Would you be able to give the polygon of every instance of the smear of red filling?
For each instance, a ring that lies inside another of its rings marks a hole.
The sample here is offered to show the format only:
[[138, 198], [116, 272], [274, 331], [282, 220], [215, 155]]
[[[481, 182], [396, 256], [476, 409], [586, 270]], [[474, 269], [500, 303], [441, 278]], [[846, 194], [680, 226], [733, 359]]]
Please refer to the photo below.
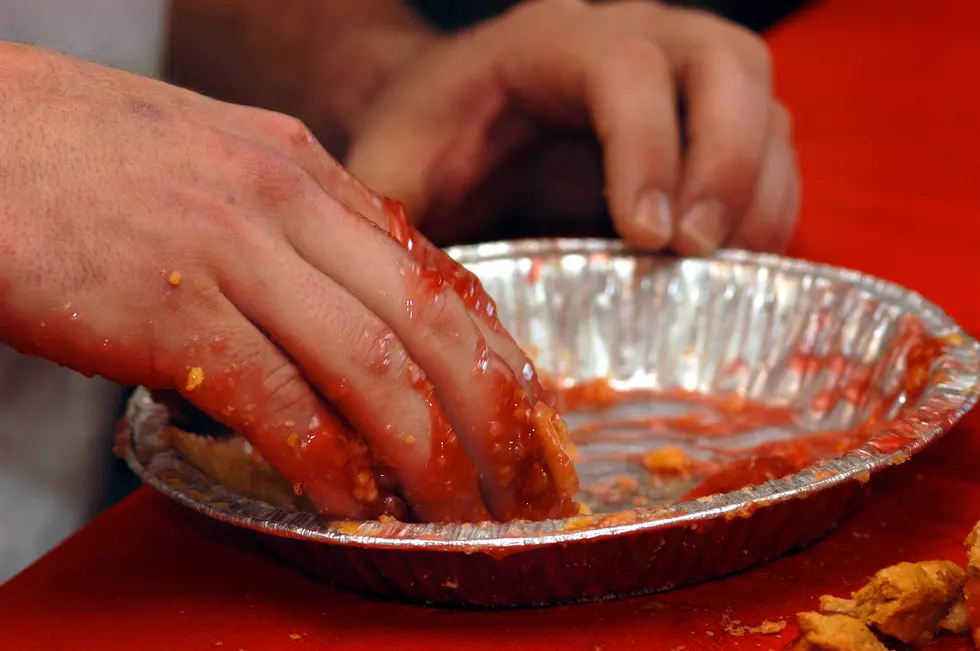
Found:
[[[552, 397], [541, 385], [532, 366], [528, 363], [523, 377], [518, 378], [499, 359], [491, 356], [484, 340], [474, 350], [473, 369], [491, 389], [495, 407], [486, 435], [480, 442], [476, 456], [492, 477], [484, 477], [484, 489], [495, 493], [487, 498], [496, 519], [505, 521], [517, 518], [535, 520], [572, 515], [578, 511], [573, 497], [579, 485], [573, 464], [566, 451], [567, 435], [560, 419], [551, 407]], [[414, 261], [414, 275], [409, 296], [421, 295], [419, 304], [430, 305], [446, 289], [453, 291], [483, 326], [495, 333], [509, 337], [498, 320], [496, 305], [486, 292], [478, 278], [424, 238], [409, 224], [402, 204], [386, 198], [385, 203], [389, 234], [411, 254]], [[442, 482], [437, 469], [434, 481]]]
[[563, 411], [606, 409], [620, 403], [652, 400], [681, 402], [703, 408], [700, 413], [612, 420], [583, 425], [571, 432], [571, 441], [578, 444], [613, 439], [620, 432], [638, 431], [662, 433], [664, 441], [684, 442], [714, 455], [716, 461], [687, 460], [684, 474], [704, 474], [704, 478], [680, 499], [685, 500], [730, 492], [797, 473], [821, 460], [835, 457], [867, 442], [883, 453], [891, 453], [908, 444], [913, 432], [880, 432], [889, 410], [904, 392], [903, 411], [915, 408], [927, 386], [934, 362], [943, 352], [945, 341], [927, 336], [921, 323], [909, 318], [902, 323], [901, 330], [884, 354], [904, 362], [905, 373], [892, 391], [883, 391], [877, 385], [872, 365], [846, 359], [839, 355], [823, 357], [804, 351], [790, 359], [790, 366], [804, 375], [830, 369], [839, 377], [850, 377], [843, 390], [835, 389], [834, 396], [820, 395], [829, 405], [838, 400], [863, 401], [870, 406], [869, 415], [857, 426], [848, 430], [827, 432], [780, 441], [766, 442], [753, 447], [732, 449], [706, 442], [769, 428], [792, 426], [798, 414], [794, 408], [769, 406], [737, 396], [712, 396], [677, 390], [657, 392], [617, 392], [604, 380], [596, 380], [558, 390], [557, 402]]

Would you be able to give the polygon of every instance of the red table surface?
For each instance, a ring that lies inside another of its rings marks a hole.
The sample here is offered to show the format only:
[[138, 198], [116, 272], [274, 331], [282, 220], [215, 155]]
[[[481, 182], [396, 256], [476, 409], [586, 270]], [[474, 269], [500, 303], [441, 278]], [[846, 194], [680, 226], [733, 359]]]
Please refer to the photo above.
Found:
[[[782, 648], [795, 634], [792, 614], [813, 607], [819, 594], [846, 594], [882, 566], [903, 560], [942, 558], [965, 561], [961, 542], [980, 514], [980, 486], [973, 458], [980, 455], [980, 414], [975, 414], [928, 452], [872, 481], [873, 499], [838, 531], [806, 550], [735, 577], [651, 597], [538, 611], [458, 612], [387, 603], [338, 592], [311, 581], [254, 550], [236, 532], [177, 507], [144, 488], [0, 589], [0, 650], [38, 649], [161, 650], [225, 649], [270, 650], [398, 648], [407, 649], [561, 649], [573, 651]], [[792, 252], [801, 257], [857, 268], [902, 283], [936, 301], [975, 335], [980, 334], [980, 280], [973, 269], [980, 245], [980, 3], [975, 0], [828, 0], [800, 13], [771, 34], [780, 94], [794, 112], [805, 185], [802, 222]], [[731, 636], [721, 622], [726, 616], [753, 626], [767, 619], [791, 622], [781, 636]], [[943, 642], [944, 648], [966, 648], [965, 641]]]

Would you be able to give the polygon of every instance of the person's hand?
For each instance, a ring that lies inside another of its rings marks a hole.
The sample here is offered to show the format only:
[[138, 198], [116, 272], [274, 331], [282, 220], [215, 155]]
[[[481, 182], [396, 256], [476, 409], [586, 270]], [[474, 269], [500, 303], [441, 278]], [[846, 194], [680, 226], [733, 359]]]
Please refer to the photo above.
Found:
[[443, 39], [398, 70], [354, 132], [347, 167], [373, 189], [404, 202], [422, 230], [438, 243], [485, 235], [495, 219], [505, 214], [568, 220], [602, 214], [604, 196], [616, 231], [631, 244], [653, 251], [669, 247], [683, 254], [705, 254], [722, 245], [776, 251], [784, 248], [793, 231], [799, 198], [799, 182], [788, 113], [772, 96], [770, 60], [764, 42], [745, 30], [703, 12], [667, 7], [650, 1], [589, 4], [579, 0], [544, 0], [525, 4], [473, 30]]
[[353, 179], [319, 146], [302, 123], [279, 114], [221, 103], [177, 88], [24, 47], [0, 44], [2, 66], [0, 127], [0, 340], [22, 351], [119, 382], [176, 390], [211, 416], [245, 434], [262, 456], [308, 495], [323, 514], [346, 517], [405, 516], [426, 521], [534, 518], [569, 515], [576, 481], [554, 425], [528, 361], [496, 321], [479, 283], [408, 227], [395, 204], [384, 202]]

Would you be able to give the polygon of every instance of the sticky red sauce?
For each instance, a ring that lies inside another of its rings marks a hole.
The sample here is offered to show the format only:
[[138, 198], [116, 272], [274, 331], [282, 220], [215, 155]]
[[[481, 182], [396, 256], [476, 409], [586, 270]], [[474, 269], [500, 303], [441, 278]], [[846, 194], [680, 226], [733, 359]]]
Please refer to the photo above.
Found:
[[578, 488], [578, 479], [572, 462], [565, 448], [568, 440], [563, 424], [555, 411], [543, 402], [532, 402], [526, 392], [511, 378], [501, 372], [487, 376], [488, 381], [494, 381], [495, 411], [490, 424], [488, 436], [484, 440], [482, 454], [496, 474], [496, 483], [503, 488], [495, 515], [502, 521], [517, 519], [536, 520], [571, 516], [579, 512], [573, 498]]
[[606, 380], [595, 379], [576, 384], [568, 387], [560, 388], [550, 379], [543, 377], [542, 384], [556, 395], [556, 407], [564, 413], [578, 411], [584, 409], [597, 409], [608, 408], [620, 403], [627, 399], [627, 394], [614, 390]]
[[[476, 471], [462, 447], [457, 436], [439, 404], [432, 384], [420, 372], [409, 378], [410, 384], [419, 391], [429, 410], [431, 426], [431, 445], [426, 477], [414, 500], [413, 514], [418, 520], [436, 522], [477, 522], [490, 520], [491, 516], [482, 502]], [[419, 503], [427, 504], [425, 512], [420, 510]]]
[[416, 272], [423, 283], [428, 287], [430, 292], [436, 293], [449, 286], [462, 300], [467, 307], [489, 327], [495, 330], [503, 330], [496, 316], [496, 304], [485, 291], [479, 279], [472, 273], [457, 263], [444, 252], [430, 243], [409, 223], [403, 205], [396, 201], [386, 198], [383, 203], [388, 220], [388, 231], [392, 238], [410, 252], [417, 266]]
[[537, 284], [541, 277], [542, 265], [542, 261], [539, 259], [533, 259], [531, 262], [531, 266], [527, 278], [527, 282], [531, 285]]
[[757, 453], [744, 458], [736, 459], [723, 465], [716, 471], [710, 474], [693, 489], [682, 497], [681, 501], [734, 491], [750, 485], [759, 485], [771, 480], [781, 478], [800, 471], [812, 463], [812, 457], [808, 454], [803, 457], [787, 456], [776, 454]]
[[[573, 445], [601, 442], [630, 442], [648, 436], [667, 444], [676, 443], [710, 454], [711, 460], [688, 458], [675, 461], [676, 468], [663, 466], [660, 459], [651, 459], [656, 474], [701, 478], [698, 484], [679, 499], [686, 500], [729, 492], [797, 473], [821, 460], [834, 458], [867, 442], [883, 453], [892, 453], [907, 445], [913, 432], [881, 431], [891, 406], [904, 397], [902, 411], [913, 408], [921, 398], [929, 380], [933, 364], [943, 351], [944, 341], [927, 337], [920, 323], [910, 319], [900, 325], [901, 331], [884, 354], [904, 364], [905, 371], [891, 392], [878, 389], [872, 368], [837, 356], [822, 357], [801, 352], [790, 361], [792, 368], [801, 374], [828, 371], [846, 380], [833, 396], [826, 391], [818, 398], [830, 405], [842, 400], [869, 405], [868, 416], [857, 426], [848, 430], [824, 432], [763, 443], [749, 447], [726, 447], [722, 443], [725, 439], [769, 428], [792, 428], [800, 414], [793, 408], [761, 404], [738, 396], [712, 396], [676, 390], [617, 392], [605, 380], [591, 381], [558, 390], [557, 403], [564, 412], [605, 409], [627, 402], [661, 401], [689, 404], [692, 410], [680, 415], [604, 420], [580, 426], [569, 433]], [[588, 492], [608, 503], [621, 500], [623, 491], [611, 481], [585, 487]], [[643, 454], [633, 460], [643, 464]], [[623, 458], [607, 454], [604, 458]]]
[[[267, 397], [259, 368], [248, 365], [232, 364], [223, 368], [202, 361], [203, 381], [189, 391], [178, 376], [175, 380], [179, 391], [217, 419], [242, 432], [266, 461], [291, 481], [297, 494], [306, 494], [320, 512], [349, 517], [371, 518], [386, 514], [401, 518], [406, 515], [404, 503], [380, 485], [367, 445], [337, 413], [323, 403], [311, 406], [313, 415], [306, 422], [276, 421], [268, 412]], [[191, 345], [186, 352], [189, 368], [200, 357], [197, 346]]]
[[[489, 348], [482, 338], [473, 351], [473, 372], [491, 387], [494, 408], [485, 435], [481, 436], [476, 454], [492, 476], [484, 475], [481, 480], [495, 519], [506, 521], [519, 518], [533, 520], [577, 514], [574, 495], [577, 490], [577, 478], [572, 461], [566, 451], [567, 437], [562, 423], [551, 408], [552, 397], [541, 385], [533, 366], [528, 361], [518, 378]], [[509, 338], [497, 318], [496, 306], [477, 277], [430, 243], [411, 226], [400, 203], [385, 199], [388, 234], [411, 254], [413, 263], [408, 280], [408, 309], [411, 318], [415, 311], [438, 302], [443, 291], [453, 291], [470, 312], [490, 331]], [[441, 465], [445, 451], [458, 449], [455, 440], [438, 434], [433, 440], [439, 442], [430, 465], [433, 486], [444, 486], [455, 481]]]
[[[443, 251], [430, 242], [409, 223], [403, 205], [396, 201], [384, 198], [384, 207], [387, 218], [387, 234], [412, 255], [413, 265], [408, 274], [408, 298], [406, 307], [411, 319], [417, 310], [438, 300], [441, 293], [448, 288], [452, 290], [484, 328], [509, 342], [516, 349], [520, 349], [509, 333], [505, 330], [497, 317], [497, 306], [485, 290], [477, 276], [459, 264]], [[518, 379], [534, 398], [553, 406], [554, 398], [541, 384], [533, 364], [526, 359]]]
[[147, 384], [153, 376], [150, 356], [145, 346], [133, 342], [142, 341], [137, 335], [129, 338], [105, 338], [89, 323], [85, 313], [69, 303], [62, 308], [51, 309], [38, 318], [19, 320], [9, 314], [0, 319], [0, 342], [7, 344], [22, 354], [49, 359], [57, 359], [61, 364], [89, 377], [99, 375], [123, 385]]
[[[670, 416], [605, 420], [599, 423], [584, 425], [574, 430], [573, 439], [577, 443], [608, 439], [616, 431], [630, 428], [663, 433], [666, 440], [673, 433], [678, 433], [685, 439], [693, 437], [728, 437], [769, 427], [789, 425], [794, 422], [795, 412], [791, 408], [765, 405], [747, 400], [740, 396], [710, 396], [677, 390], [652, 393], [640, 391], [613, 393], [613, 397], [605, 396], [601, 397], [603, 407], [630, 402], [655, 400], [685, 403], [705, 408], [702, 413], [688, 413]], [[560, 393], [559, 402], [562, 406], [577, 405], [580, 410], [585, 403], [579, 395], [570, 399]]]

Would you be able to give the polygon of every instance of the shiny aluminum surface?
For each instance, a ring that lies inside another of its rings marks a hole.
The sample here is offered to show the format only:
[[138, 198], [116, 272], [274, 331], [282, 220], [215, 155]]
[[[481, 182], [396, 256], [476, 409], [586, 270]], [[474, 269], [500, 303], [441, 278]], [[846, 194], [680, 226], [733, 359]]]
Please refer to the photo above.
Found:
[[[616, 242], [601, 240], [535, 240], [459, 247], [449, 252], [479, 276], [498, 304], [500, 319], [546, 373], [566, 381], [606, 378], [615, 389], [683, 390], [708, 395], [737, 395], [769, 405], [793, 408], [797, 415], [792, 429], [751, 433], [743, 444], [856, 427], [866, 418], [871, 401], [867, 394], [895, 396], [886, 425], [862, 446], [796, 474], [742, 490], [676, 505], [668, 493], [621, 518], [602, 513], [627, 508], [583, 498], [598, 511], [592, 516], [560, 521], [448, 525], [330, 522], [311, 514], [280, 509], [230, 492], [196, 470], [159, 440], [167, 413], [140, 388], [128, 406], [125, 458], [142, 479], [169, 497], [208, 516], [292, 541], [263, 538], [285, 557], [308, 572], [346, 587], [393, 597], [447, 604], [508, 605], [548, 604], [661, 590], [730, 573], [807, 543], [831, 529], [856, 504], [862, 483], [875, 471], [902, 462], [948, 430], [977, 401], [980, 347], [937, 307], [907, 289], [858, 273], [775, 256], [725, 250], [710, 260], [680, 259], [634, 254]], [[910, 320], [947, 342], [916, 405], [905, 405], [903, 352], [895, 343]], [[621, 443], [599, 441], [580, 445], [582, 482], [613, 472], [644, 479], [643, 467], [592, 453], [613, 450], [618, 458], [663, 444], [652, 437]], [[840, 361], [835, 365], [800, 367], [801, 354]], [[653, 414], [674, 407], [657, 401], [645, 406]], [[857, 369], [871, 381], [855, 385]], [[815, 406], [817, 394], [836, 396]]]

